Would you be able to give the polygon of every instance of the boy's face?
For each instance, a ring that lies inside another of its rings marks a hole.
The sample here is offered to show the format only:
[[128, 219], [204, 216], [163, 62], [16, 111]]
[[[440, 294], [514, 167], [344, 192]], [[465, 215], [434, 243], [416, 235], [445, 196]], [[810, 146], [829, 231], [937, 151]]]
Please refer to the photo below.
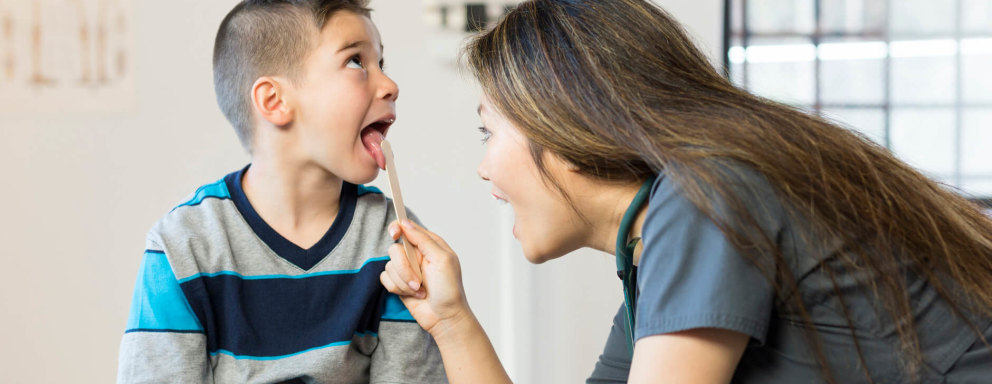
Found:
[[375, 178], [379, 170], [373, 153], [362, 142], [362, 131], [377, 130], [384, 136], [395, 117], [395, 102], [398, 96], [398, 87], [382, 70], [382, 47], [377, 29], [369, 18], [345, 10], [333, 14], [320, 33], [317, 45], [304, 64], [305, 78], [295, 86], [295, 107], [294, 126], [297, 130], [297, 146], [293, 148], [306, 164], [318, 166], [350, 183], [360, 184], [369, 182]]

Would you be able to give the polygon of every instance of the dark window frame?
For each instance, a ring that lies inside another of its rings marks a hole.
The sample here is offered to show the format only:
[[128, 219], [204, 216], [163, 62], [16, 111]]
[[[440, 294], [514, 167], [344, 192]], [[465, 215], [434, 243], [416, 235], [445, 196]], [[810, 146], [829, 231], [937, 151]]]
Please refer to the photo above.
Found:
[[[963, 55], [960, 46], [962, 39], [973, 36], [963, 31], [963, 0], [951, 0], [953, 4], [955, 15], [953, 33], [923, 33], [911, 36], [900, 33], [900, 37], [953, 39], [959, 44], [954, 57], [955, 72], [954, 99], [952, 103], [899, 103], [893, 106], [891, 90], [892, 56], [887, 53], [883, 60], [882, 103], [835, 103], [823, 102], [821, 88], [821, 60], [818, 54], [814, 54], [813, 73], [813, 105], [796, 105], [810, 108], [812, 113], [821, 115], [824, 109], [836, 108], [853, 109], [869, 109], [883, 113], [883, 134], [881, 146], [892, 149], [891, 133], [893, 109], [904, 110], [915, 110], [935, 108], [954, 109], [953, 137], [954, 145], [954, 168], [949, 180], [959, 189], [967, 179], [992, 180], [992, 175], [963, 173], [963, 145], [964, 115], [966, 110], [992, 110], [992, 103], [965, 103], [963, 99]], [[749, 26], [748, 3], [756, 0], [724, 0], [722, 48], [724, 53], [721, 59], [723, 73], [728, 79], [732, 79], [731, 51], [736, 39], [744, 49], [750, 47], [752, 38], [807, 38], [816, 51], [824, 38], [857, 38], [866, 41], [881, 41], [888, 46], [893, 41], [891, 33], [889, 11], [894, 4], [892, 0], [883, 0], [886, 13], [880, 31], [844, 32], [825, 32], [823, 26], [823, 0], [813, 0], [813, 29], [811, 33], [802, 32], [778, 31], [773, 33], [752, 31]], [[748, 60], [744, 60], [741, 67], [742, 88], [749, 89], [749, 79]], [[740, 6], [740, 30], [735, 30], [735, 6]], [[979, 195], [975, 196], [984, 201], [992, 200], [992, 196]], [[980, 37], [989, 37], [985, 33]]]

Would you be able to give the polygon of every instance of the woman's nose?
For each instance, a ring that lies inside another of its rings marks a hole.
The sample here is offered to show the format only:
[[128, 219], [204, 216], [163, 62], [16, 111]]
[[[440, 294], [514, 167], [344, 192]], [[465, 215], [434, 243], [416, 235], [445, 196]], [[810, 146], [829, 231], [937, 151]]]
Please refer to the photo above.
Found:
[[481, 179], [486, 180], [484, 181], [489, 181], [489, 176], [484, 166], [484, 161], [482, 164], [481, 162], [477, 169], [477, 173]]

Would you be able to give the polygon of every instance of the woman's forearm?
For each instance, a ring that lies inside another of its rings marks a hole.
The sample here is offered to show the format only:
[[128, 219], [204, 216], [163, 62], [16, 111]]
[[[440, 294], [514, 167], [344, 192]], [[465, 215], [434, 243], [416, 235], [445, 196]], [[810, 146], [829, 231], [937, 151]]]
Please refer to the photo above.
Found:
[[486, 333], [472, 312], [468, 311], [465, 315], [451, 321], [435, 332], [434, 337], [439, 346], [449, 383], [454, 384], [476, 383], [483, 384], [501, 384], [512, 383], [503, 367]]

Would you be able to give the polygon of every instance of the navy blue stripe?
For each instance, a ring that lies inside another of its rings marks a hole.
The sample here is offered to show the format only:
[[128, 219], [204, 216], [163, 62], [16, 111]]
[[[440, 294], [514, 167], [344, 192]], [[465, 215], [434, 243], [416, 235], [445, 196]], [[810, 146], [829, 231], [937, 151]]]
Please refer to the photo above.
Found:
[[215, 353], [221, 351], [238, 356], [268, 357], [285, 356], [338, 342], [350, 342], [356, 333], [378, 332], [380, 318], [386, 305], [386, 293], [379, 281], [379, 275], [384, 269], [387, 260], [379, 260], [365, 264], [358, 273], [320, 275], [299, 279], [274, 278], [270, 279], [243, 279], [236, 275], [206, 275], [184, 282], [180, 285], [197, 317], [206, 331], [208, 352]]
[[344, 236], [352, 221], [355, 212], [357, 196], [357, 186], [346, 182], [342, 186], [339, 210], [334, 222], [321, 239], [309, 249], [303, 249], [279, 234], [264, 221], [251, 205], [242, 188], [243, 176], [251, 164], [239, 171], [228, 175], [224, 179], [233, 201], [241, 214], [258, 237], [279, 256], [304, 270], [308, 270], [321, 261], [334, 249]]
[[146, 329], [139, 328], [135, 329], [129, 329], [125, 331], [125, 334], [130, 333], [135, 333], [139, 332], [144, 333], [181, 333], [186, 334], [191, 333], [200, 334], [204, 334], [204, 331], [200, 330], [184, 330], [162, 329]]
[[164, 255], [165, 253], [164, 251], [160, 250], [155, 250], [148, 249], [144, 250], [144, 253], [149, 253], [160, 254]]

